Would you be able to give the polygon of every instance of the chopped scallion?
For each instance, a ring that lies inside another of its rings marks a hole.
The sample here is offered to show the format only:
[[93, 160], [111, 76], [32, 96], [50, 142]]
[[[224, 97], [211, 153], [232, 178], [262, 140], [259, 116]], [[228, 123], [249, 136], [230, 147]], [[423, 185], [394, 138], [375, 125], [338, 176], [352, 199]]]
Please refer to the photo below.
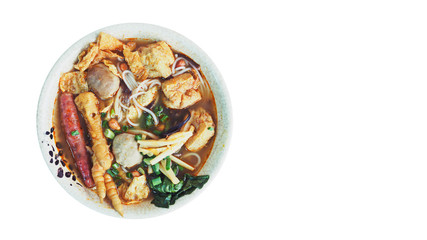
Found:
[[163, 115], [165, 116], [161, 117], [160, 121], [163, 123], [168, 119], [168, 116], [167, 115]]
[[114, 117], [115, 115], [115, 110], [113, 109], [112, 108], [110, 113], [111, 117]]
[[116, 169], [118, 169], [120, 166], [116, 161], [113, 165], [112, 163], [112, 167]]
[[166, 158], [166, 164], [165, 169], [168, 170], [171, 168], [171, 159], [168, 155]]
[[71, 134], [73, 136], [79, 135], [79, 133], [76, 129], [75, 131], [72, 131]]
[[128, 178], [132, 179], [133, 177], [132, 173], [131, 172], [127, 172], [126, 175]]
[[104, 112], [101, 113], [101, 118], [104, 118], [106, 115], [106, 113]]
[[211, 131], [215, 129], [212, 127], [208, 127], [208, 131], [209, 130]]
[[127, 131], [129, 127], [126, 125], [122, 127], [123, 131], [126, 132]]
[[107, 128], [108, 126], [108, 121], [104, 120], [103, 122], [102, 120], [102, 126], [103, 128]]
[[142, 135], [135, 135], [135, 139], [136, 141], [141, 140], [142, 140]]
[[156, 186], [162, 183], [161, 177], [159, 175], [159, 177], [152, 179], [152, 185], [155, 186]]
[[140, 175], [144, 175], [145, 173], [145, 172], [142, 167], [140, 167], [136, 170], [140, 173], [142, 174]]
[[158, 174], [156, 175], [160, 174], [160, 172], [159, 163], [155, 163], [157, 164], [152, 165], [152, 168], [155, 174]]
[[106, 137], [110, 139], [114, 139], [115, 135], [113, 131], [111, 129], [107, 128], [106, 128], [104, 132], [105, 137]]

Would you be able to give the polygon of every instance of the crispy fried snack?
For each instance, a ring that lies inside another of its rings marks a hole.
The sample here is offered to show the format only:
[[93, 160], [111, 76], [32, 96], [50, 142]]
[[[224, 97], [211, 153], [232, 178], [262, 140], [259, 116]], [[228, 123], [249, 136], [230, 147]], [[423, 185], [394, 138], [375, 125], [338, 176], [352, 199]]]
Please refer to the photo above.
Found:
[[111, 201], [114, 208], [122, 217], [123, 215], [123, 209], [120, 198], [119, 198], [117, 189], [115, 184], [111, 176], [107, 173], [104, 174], [105, 184], [106, 188], [107, 192], [106, 192], [108, 197]]
[[79, 58], [79, 62], [73, 66], [76, 68], [76, 69], [81, 71], [82, 72], [86, 70], [99, 52], [99, 46], [94, 43], [91, 43], [85, 55], [80, 54], [78, 58]]
[[101, 203], [102, 203], [106, 195], [106, 187], [104, 178], [104, 174], [106, 170], [101, 167], [99, 163], [99, 162], [96, 161], [96, 158], [94, 154], [93, 156], [93, 166], [91, 172], [92, 170], [92, 176], [94, 180], [96, 188], [96, 192], [100, 199]]
[[78, 95], [75, 100], [76, 105], [78, 109], [82, 114], [85, 120], [88, 130], [90, 136], [92, 140], [92, 149], [96, 157], [96, 161], [106, 170], [110, 168], [113, 159], [111, 154], [109, 150], [109, 147], [103, 133], [101, 119], [98, 107], [98, 100], [93, 92], [86, 92]]
[[83, 116], [87, 125], [89, 134], [91, 136], [92, 142], [93, 159], [92, 176], [95, 182], [97, 194], [102, 202], [105, 197], [106, 193], [106, 188], [103, 176], [106, 170], [110, 168], [113, 158], [108, 146], [102, 130], [102, 125], [99, 111], [98, 106], [98, 100], [95, 95], [91, 92], [86, 92], [78, 95], [74, 100], [78, 109]]
[[88, 85], [85, 79], [86, 77], [86, 73], [84, 72], [72, 71], [74, 72], [68, 72], [61, 75], [59, 82], [59, 86], [62, 92], [69, 92], [75, 94], [77, 94], [88, 91]]

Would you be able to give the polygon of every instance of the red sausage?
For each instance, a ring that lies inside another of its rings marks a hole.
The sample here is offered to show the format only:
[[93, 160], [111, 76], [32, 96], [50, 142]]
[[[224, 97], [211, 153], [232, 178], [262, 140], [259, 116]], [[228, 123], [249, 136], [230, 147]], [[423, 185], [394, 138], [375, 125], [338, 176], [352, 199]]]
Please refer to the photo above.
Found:
[[76, 165], [80, 172], [82, 176], [84, 183], [86, 187], [91, 188], [95, 186], [94, 181], [91, 175], [90, 164], [91, 166], [89, 155], [86, 149], [86, 144], [83, 131], [81, 127], [76, 107], [74, 103], [73, 95], [70, 93], [62, 93], [59, 100], [60, 105], [61, 122], [65, 133], [66, 139], [75, 160]]

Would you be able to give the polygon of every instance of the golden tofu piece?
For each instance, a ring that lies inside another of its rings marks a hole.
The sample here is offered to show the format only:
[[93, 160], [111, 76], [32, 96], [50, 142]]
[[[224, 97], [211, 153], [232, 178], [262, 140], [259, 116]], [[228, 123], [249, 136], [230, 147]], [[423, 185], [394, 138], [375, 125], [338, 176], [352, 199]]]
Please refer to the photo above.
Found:
[[121, 41], [109, 34], [102, 32], [98, 35], [97, 42], [100, 50], [123, 50], [123, 45], [124, 45]]
[[68, 72], [61, 75], [59, 82], [59, 86], [62, 92], [69, 92], [73, 94], [77, 94], [88, 91], [88, 85], [85, 79], [86, 77], [86, 73], [84, 72], [79, 72], [76, 71], [72, 72]]
[[182, 109], [190, 106], [196, 103], [202, 99], [200, 92], [198, 88], [200, 84], [199, 80], [193, 78], [192, 74], [188, 73], [184, 73], [162, 83], [162, 90], [165, 96], [163, 99], [164, 104], [169, 108], [178, 109]]
[[148, 197], [149, 192], [150, 192], [149, 188], [146, 183], [146, 180], [145, 175], [141, 175], [141, 176], [133, 178], [123, 197], [124, 201], [140, 201]]
[[104, 60], [116, 60], [123, 57], [115, 53], [110, 51], [111, 50], [99, 50], [98, 54], [95, 57], [90, 64], [90, 66], [96, 65], [97, 64]]
[[137, 51], [132, 52], [130, 47], [126, 45], [125, 44], [123, 52], [125, 59], [129, 66], [131, 72], [134, 74], [137, 81], [142, 81], [146, 79], [148, 75], [148, 73], [145, 67], [144, 66], [139, 52]]
[[148, 78], [156, 78], [161, 77], [166, 78], [170, 76], [172, 72], [171, 71], [171, 66], [175, 60], [173, 53], [171, 49], [164, 41], [154, 43], [150, 44], [141, 47], [137, 50], [141, 53], [140, 54], [141, 59], [144, 66], [148, 72]]
[[83, 56], [82, 52], [78, 57], [79, 61], [77, 64], [73, 65], [76, 69], [82, 72], [86, 70], [91, 64], [94, 59], [97, 55], [99, 51], [99, 49], [98, 45], [94, 43], [90, 43], [88, 50], [83, 52], [87, 53]]
[[215, 125], [213, 120], [210, 114], [203, 108], [199, 108], [195, 110], [190, 110], [191, 116], [190, 120], [184, 127], [185, 130], [189, 125], [193, 125], [196, 129], [194, 134], [188, 140], [185, 144], [186, 148], [191, 151], [196, 152], [203, 148], [214, 135], [215, 133]]

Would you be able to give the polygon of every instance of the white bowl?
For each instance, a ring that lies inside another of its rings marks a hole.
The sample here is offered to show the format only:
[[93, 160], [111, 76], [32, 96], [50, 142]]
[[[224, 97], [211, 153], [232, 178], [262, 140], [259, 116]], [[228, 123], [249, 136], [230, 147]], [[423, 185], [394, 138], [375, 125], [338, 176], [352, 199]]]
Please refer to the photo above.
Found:
[[202, 190], [206, 189], [214, 179], [223, 161], [229, 142], [231, 134], [231, 109], [229, 97], [225, 84], [218, 70], [206, 53], [190, 40], [171, 30], [154, 25], [138, 23], [126, 23], [103, 28], [89, 34], [78, 41], [62, 54], [51, 70], [46, 79], [40, 95], [37, 114], [37, 129], [40, 147], [47, 165], [53, 175], [60, 185], [72, 196], [84, 205], [94, 210], [110, 216], [121, 217], [108, 203], [101, 204], [96, 194], [77, 183], [70, 174], [68, 168], [63, 166], [56, 146], [52, 137], [52, 116], [55, 99], [58, 91], [58, 83], [61, 73], [70, 71], [80, 52], [88, 46], [90, 42], [94, 42], [99, 32], [106, 32], [118, 38], [146, 38], [165, 41], [175, 49], [185, 54], [199, 64], [211, 87], [216, 101], [217, 111], [217, 131], [214, 145], [208, 160], [199, 174], [210, 174], [210, 180], [202, 189], [198, 189], [191, 194], [181, 198], [168, 209], [156, 207], [148, 201], [137, 205], [124, 206], [124, 218], [144, 218], [156, 216], [167, 213], [182, 206], [198, 195]]

